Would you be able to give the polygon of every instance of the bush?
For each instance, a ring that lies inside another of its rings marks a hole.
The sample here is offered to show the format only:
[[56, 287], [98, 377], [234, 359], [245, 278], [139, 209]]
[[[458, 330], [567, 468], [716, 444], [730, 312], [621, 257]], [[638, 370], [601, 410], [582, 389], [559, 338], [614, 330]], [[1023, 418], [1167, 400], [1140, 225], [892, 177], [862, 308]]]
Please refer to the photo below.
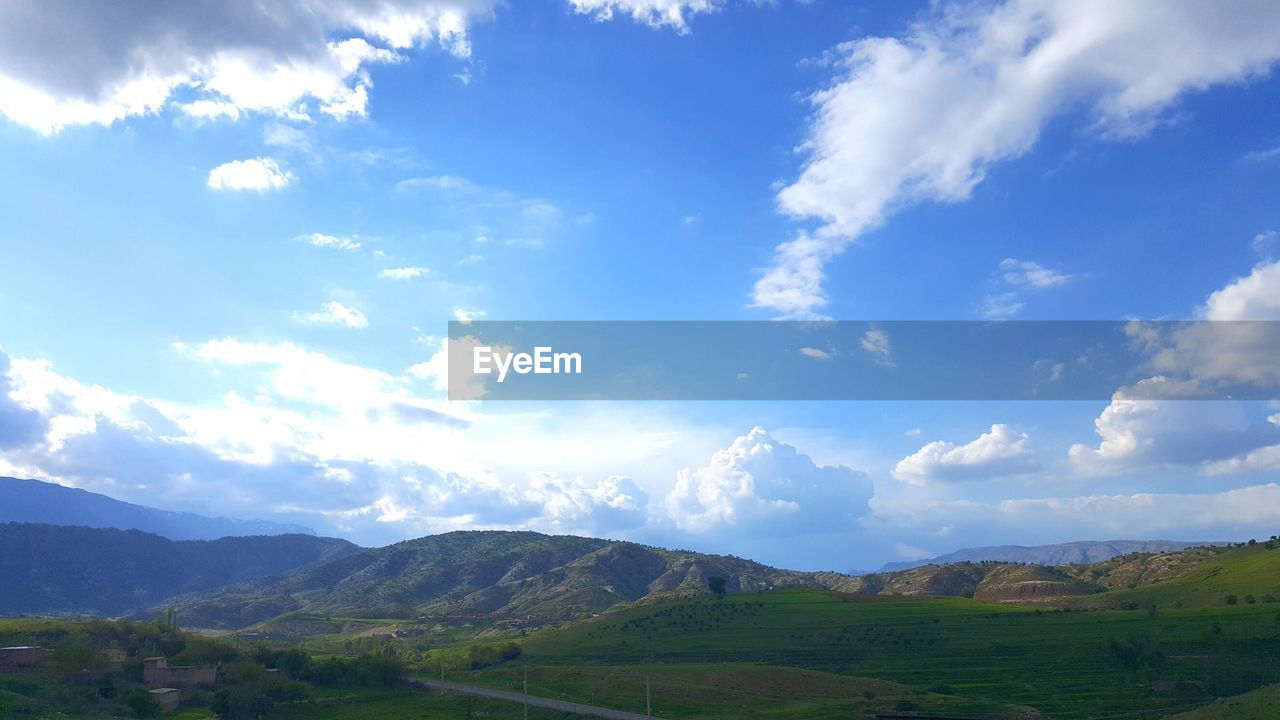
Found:
[[1228, 594], [1224, 599], [1226, 604], [1230, 606], [1237, 605], [1239, 601], [1238, 597], [1234, 594]]
[[141, 718], [148, 718], [157, 716], [161, 713], [159, 704], [148, 691], [140, 688], [135, 688], [125, 695], [123, 699], [123, 704], [132, 710], [135, 716]]

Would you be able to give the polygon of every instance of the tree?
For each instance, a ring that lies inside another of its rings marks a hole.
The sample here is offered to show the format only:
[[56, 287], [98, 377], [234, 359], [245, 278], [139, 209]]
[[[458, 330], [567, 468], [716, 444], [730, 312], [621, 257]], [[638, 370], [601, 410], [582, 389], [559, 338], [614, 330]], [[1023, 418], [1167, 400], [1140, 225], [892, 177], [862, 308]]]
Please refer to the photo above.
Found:
[[723, 595], [727, 592], [726, 579], [718, 576], [713, 576], [708, 579], [708, 587], [711, 592], [716, 595]]

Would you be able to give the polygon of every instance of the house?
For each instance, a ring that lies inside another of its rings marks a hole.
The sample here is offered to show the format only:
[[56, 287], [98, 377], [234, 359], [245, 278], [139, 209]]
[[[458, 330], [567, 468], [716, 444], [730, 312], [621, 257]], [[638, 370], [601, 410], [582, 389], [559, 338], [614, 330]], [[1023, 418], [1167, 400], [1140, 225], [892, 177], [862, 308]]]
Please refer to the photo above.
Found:
[[216, 682], [217, 668], [212, 665], [186, 666], [168, 666], [166, 658], [157, 656], [144, 659], [143, 677], [146, 684], [165, 688], [170, 687], [213, 686]]
[[111, 665], [122, 665], [127, 659], [127, 650], [111, 648], [113, 649], [103, 649], [97, 651], [97, 658], [99, 662]]
[[29, 667], [38, 666], [43, 659], [45, 652], [43, 648], [32, 646], [12, 646], [0, 648], [0, 667], [6, 668]]
[[158, 703], [161, 712], [171, 712], [178, 708], [181, 698], [181, 690], [177, 688], [162, 687], [150, 690], [150, 696]]

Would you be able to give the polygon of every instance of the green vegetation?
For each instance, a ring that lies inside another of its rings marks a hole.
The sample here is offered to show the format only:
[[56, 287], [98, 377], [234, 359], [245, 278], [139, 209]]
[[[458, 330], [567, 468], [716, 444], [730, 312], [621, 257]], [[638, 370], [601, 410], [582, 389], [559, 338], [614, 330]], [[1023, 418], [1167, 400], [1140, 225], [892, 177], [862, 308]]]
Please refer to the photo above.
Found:
[[1170, 716], [1166, 720], [1274, 720], [1280, 708], [1280, 685], [1273, 685], [1247, 693], [1224, 699], [1201, 708]]
[[[698, 684], [696, 670], [712, 664], [729, 676], [798, 667], [839, 678], [880, 677], [941, 702], [944, 698], [1035, 707], [1054, 719], [1152, 717], [1280, 680], [1280, 612], [1263, 604], [1230, 608], [1165, 610], [1153, 615], [1144, 611], [1067, 611], [982, 603], [961, 598], [885, 599], [818, 591], [778, 591], [633, 608], [562, 629], [537, 633], [525, 640], [523, 661], [535, 667], [539, 693], [589, 702], [593, 682], [603, 682], [615, 672], [634, 676], [637, 667], [665, 668], [683, 683]], [[508, 670], [495, 669], [475, 674], [480, 681], [496, 685], [507, 682]], [[853, 686], [832, 696], [854, 709], [858, 693]], [[670, 717], [701, 717], [691, 705], [677, 707]], [[936, 692], [943, 687], [955, 695]]]
[[1280, 610], [1280, 543], [1268, 542], [1240, 547], [1201, 551], [1201, 559], [1179, 576], [1132, 588], [1116, 589], [1101, 597], [1111, 606], [1177, 608], [1204, 608], [1236, 605], [1271, 604], [1274, 610]]

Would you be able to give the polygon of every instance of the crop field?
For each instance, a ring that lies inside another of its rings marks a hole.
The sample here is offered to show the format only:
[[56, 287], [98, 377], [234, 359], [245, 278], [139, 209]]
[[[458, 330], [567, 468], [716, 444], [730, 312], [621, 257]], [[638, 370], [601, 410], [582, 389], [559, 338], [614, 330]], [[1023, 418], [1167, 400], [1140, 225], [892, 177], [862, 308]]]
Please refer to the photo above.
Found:
[[[523, 661], [534, 668], [529, 692], [601, 704], [635, 706], [636, 678], [647, 673], [688, 685], [703, 685], [725, 695], [755, 693], [763, 709], [770, 693], [786, 693], [787, 675], [771, 683], [761, 679], [796, 668], [822, 673], [810, 676], [811, 696], [853, 708], [884, 703], [860, 703], [862, 678], [879, 678], [925, 694], [913, 701], [934, 701], [938, 693], [987, 704], [987, 712], [998, 716], [1005, 705], [1030, 706], [1058, 719], [1159, 717], [1280, 681], [1280, 605], [1256, 604], [1221, 608], [1075, 612], [979, 603], [968, 599], [871, 599], [818, 591], [780, 591], [701, 599], [623, 610], [576, 626], [533, 634], [523, 644]], [[479, 682], [509, 686], [515, 669], [500, 667], [473, 673]], [[671, 717], [704, 717], [693, 706], [676, 702]]]

